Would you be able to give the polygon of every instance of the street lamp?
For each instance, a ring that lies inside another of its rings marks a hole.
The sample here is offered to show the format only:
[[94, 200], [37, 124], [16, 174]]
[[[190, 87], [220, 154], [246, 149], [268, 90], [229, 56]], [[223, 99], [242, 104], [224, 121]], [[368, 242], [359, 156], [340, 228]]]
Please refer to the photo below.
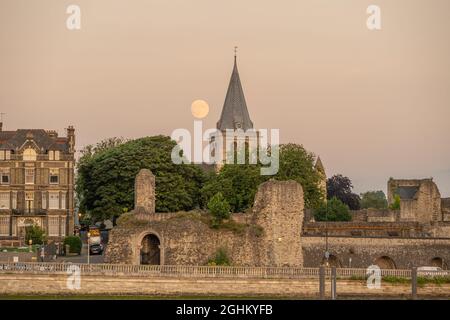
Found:
[[88, 249], [87, 256], [87, 264], [91, 263], [90, 262], [90, 236], [91, 236], [90, 232], [87, 232], [87, 251]]
[[32, 252], [32, 239], [29, 239], [29, 252]]

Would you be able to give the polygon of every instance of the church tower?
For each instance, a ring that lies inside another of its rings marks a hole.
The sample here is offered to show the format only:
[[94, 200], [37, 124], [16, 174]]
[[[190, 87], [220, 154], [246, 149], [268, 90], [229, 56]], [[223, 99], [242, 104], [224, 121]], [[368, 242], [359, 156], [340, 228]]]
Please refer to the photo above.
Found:
[[257, 147], [258, 138], [256, 137], [246, 136], [242, 138], [234, 137], [231, 141], [226, 139], [226, 132], [232, 130], [241, 130], [245, 131], [253, 129], [253, 123], [250, 118], [238, 70], [236, 50], [235, 49], [234, 64], [224, 103], [220, 118], [216, 125], [216, 129], [222, 133], [223, 139], [222, 146], [215, 144], [215, 150], [221, 154], [220, 164], [216, 166], [217, 171], [221, 168], [225, 162], [227, 154], [227, 145], [234, 144], [236, 152], [236, 146], [240, 143], [247, 143], [253, 146]]
[[324, 196], [324, 201], [327, 201], [327, 188], [326, 184], [327, 178], [326, 174], [325, 169], [321, 160], [320, 156], [319, 156], [314, 167], [317, 172], [318, 172], [320, 176], [320, 180], [318, 186]]

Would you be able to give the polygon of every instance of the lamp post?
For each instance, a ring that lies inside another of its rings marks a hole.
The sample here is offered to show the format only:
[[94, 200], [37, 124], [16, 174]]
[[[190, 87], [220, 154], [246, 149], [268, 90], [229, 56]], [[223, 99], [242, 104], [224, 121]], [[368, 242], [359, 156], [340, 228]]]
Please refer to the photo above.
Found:
[[325, 245], [326, 253], [325, 251], [326, 267], [330, 266], [329, 265], [329, 257], [330, 255], [328, 247], [328, 202], [326, 202], [326, 209], [325, 226]]
[[87, 264], [91, 263], [90, 262], [90, 237], [91, 235], [89, 231], [87, 234]]
[[29, 239], [29, 252], [32, 252], [32, 239]]

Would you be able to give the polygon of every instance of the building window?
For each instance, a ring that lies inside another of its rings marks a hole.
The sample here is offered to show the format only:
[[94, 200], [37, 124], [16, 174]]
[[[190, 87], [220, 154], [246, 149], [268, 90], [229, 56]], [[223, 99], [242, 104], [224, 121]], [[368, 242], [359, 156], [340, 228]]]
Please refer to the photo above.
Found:
[[34, 192], [26, 192], [25, 195], [26, 211], [27, 213], [31, 213], [33, 212], [34, 204]]
[[10, 184], [10, 172], [9, 168], [4, 168], [6, 169], [1, 169], [1, 173], [0, 182], [1, 184], [6, 185]]
[[48, 235], [51, 236], [59, 236], [59, 217], [48, 217]]
[[60, 151], [48, 151], [49, 156], [49, 160], [54, 161], [52, 160], [59, 161], [60, 159]]
[[26, 161], [36, 161], [37, 157], [36, 151], [35, 150], [31, 148], [28, 148], [24, 150], [23, 155], [23, 160]]
[[0, 216], [0, 236], [9, 236], [9, 228], [10, 220], [9, 216]]
[[51, 184], [59, 184], [59, 169], [50, 169], [50, 173], [49, 182]]
[[12, 209], [15, 210], [17, 209], [17, 192], [13, 192], [12, 195]]
[[10, 209], [10, 192], [1, 192], [0, 195], [0, 209]]
[[25, 169], [25, 184], [34, 184], [35, 182], [35, 169]]
[[61, 209], [66, 209], [67, 205], [66, 204], [66, 193], [62, 193], [61, 196]]
[[49, 209], [59, 209], [60, 207], [59, 197], [59, 193], [54, 192], [50, 192], [49, 195]]
[[47, 209], [47, 194], [46, 192], [42, 192], [42, 209]]
[[7, 161], [11, 159], [11, 151], [9, 150], [0, 150], [0, 160], [7, 160]]

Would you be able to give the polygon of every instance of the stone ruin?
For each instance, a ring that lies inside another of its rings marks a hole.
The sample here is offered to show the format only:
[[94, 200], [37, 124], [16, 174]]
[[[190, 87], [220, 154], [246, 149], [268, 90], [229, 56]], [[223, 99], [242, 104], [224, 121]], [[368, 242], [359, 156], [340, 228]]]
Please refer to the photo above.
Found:
[[303, 220], [303, 191], [301, 185], [294, 181], [278, 181], [272, 180], [261, 184], [256, 195], [253, 210], [248, 213], [234, 214], [231, 219], [243, 230], [215, 229], [203, 221], [205, 213], [192, 212], [170, 213], [155, 213], [155, 176], [148, 170], [141, 170], [136, 179], [135, 210], [118, 218], [118, 225], [111, 230], [105, 256], [105, 262], [123, 264], [205, 265], [220, 250], [226, 251], [233, 265], [238, 266], [301, 266], [303, 262], [300, 238]]

